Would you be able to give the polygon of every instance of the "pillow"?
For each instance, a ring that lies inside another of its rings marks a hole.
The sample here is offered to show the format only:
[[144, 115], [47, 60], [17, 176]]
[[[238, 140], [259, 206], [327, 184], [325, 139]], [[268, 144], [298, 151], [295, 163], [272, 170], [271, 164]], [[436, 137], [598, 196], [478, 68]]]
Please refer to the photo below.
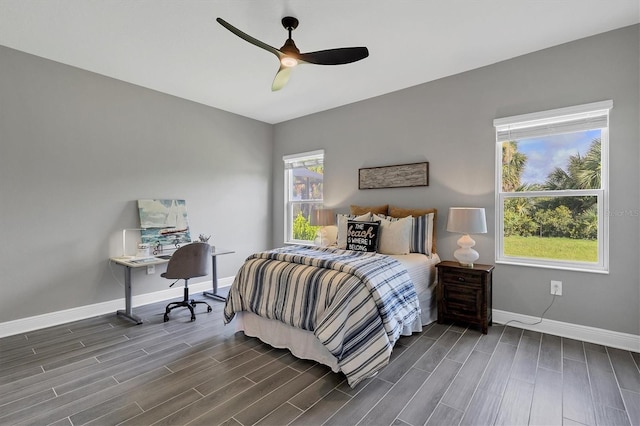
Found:
[[377, 251], [380, 222], [368, 222], [349, 220], [348, 221], [346, 249], [350, 250], [368, 252], [375, 252]]
[[323, 227], [323, 231], [319, 230], [317, 235], [314, 241], [314, 245], [321, 246], [323, 242], [320, 234], [324, 231], [324, 243], [327, 247], [331, 246], [335, 246], [337, 244], [337, 240], [338, 228], [336, 225], [329, 225]]
[[354, 215], [361, 215], [367, 213], [387, 215], [388, 205], [372, 206], [366, 206], [350, 205], [350, 213]]
[[410, 216], [400, 219], [394, 219], [383, 216], [374, 215], [373, 219], [380, 222], [380, 234], [378, 246], [378, 252], [383, 254], [398, 255], [402, 255], [410, 253], [410, 249], [413, 221]]
[[346, 248], [347, 230], [347, 222], [349, 219], [357, 221], [371, 221], [371, 214], [367, 212], [367, 213], [360, 216], [340, 214], [337, 215], [337, 244], [336, 242], [337, 248], [344, 249]]
[[[393, 217], [400, 218], [408, 216], [413, 216], [414, 220], [418, 217], [432, 213], [433, 215], [430, 219], [426, 219], [431, 223], [427, 225], [428, 235], [425, 235], [425, 239], [429, 238], [431, 242], [426, 245], [424, 250], [428, 252], [424, 254], [436, 253], [436, 230], [433, 225], [437, 220], [437, 209], [433, 208], [417, 209], [407, 209], [394, 206], [389, 206], [389, 211], [388, 215]], [[426, 249], [430, 246], [430, 250]], [[416, 251], [422, 253], [423, 251]]]
[[428, 214], [412, 218], [411, 244], [410, 251], [416, 253], [422, 253], [431, 256], [431, 253], [435, 253], [432, 248], [435, 247], [435, 241], [433, 237], [433, 221], [434, 213], [430, 213]]
[[435, 212], [437, 210], [432, 208], [418, 209], [408, 209], [402, 208], [395, 206], [389, 206], [388, 215], [393, 217], [400, 218], [411, 216], [420, 216]]

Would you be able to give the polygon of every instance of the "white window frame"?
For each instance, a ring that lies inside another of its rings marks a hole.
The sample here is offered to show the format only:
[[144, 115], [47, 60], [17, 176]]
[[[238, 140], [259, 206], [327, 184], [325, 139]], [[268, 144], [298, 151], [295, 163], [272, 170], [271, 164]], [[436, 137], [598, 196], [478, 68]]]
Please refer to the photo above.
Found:
[[291, 169], [297, 167], [324, 164], [324, 150], [317, 150], [313, 151], [287, 155], [283, 156], [284, 168], [284, 241], [287, 244], [309, 244], [311, 241], [303, 240], [293, 240], [293, 212], [295, 204], [318, 204], [322, 205], [324, 199], [294, 200], [291, 199], [291, 189], [292, 185], [291, 178]]
[[[493, 120], [496, 131], [496, 181], [495, 195], [496, 263], [608, 274], [609, 269], [609, 220], [608, 216], [609, 190], [608, 174], [609, 162], [609, 113], [613, 106], [613, 102], [609, 100], [599, 102], [503, 118]], [[583, 262], [504, 256], [504, 202], [510, 198], [561, 197], [564, 196], [596, 196], [598, 215], [598, 262]], [[578, 190], [502, 192], [502, 142], [587, 130], [601, 129], [601, 189]]]

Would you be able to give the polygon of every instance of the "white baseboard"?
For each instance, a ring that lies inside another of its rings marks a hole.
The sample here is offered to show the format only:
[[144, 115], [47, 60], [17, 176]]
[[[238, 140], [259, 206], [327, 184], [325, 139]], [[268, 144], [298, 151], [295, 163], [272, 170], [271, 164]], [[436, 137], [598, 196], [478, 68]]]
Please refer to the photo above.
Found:
[[492, 313], [493, 317], [493, 322], [500, 324], [504, 324], [510, 321], [521, 321], [509, 323], [510, 326], [583, 341], [635, 352], [640, 352], [640, 336], [603, 329], [563, 322], [546, 319], [543, 319], [541, 323], [536, 325], [527, 325], [538, 322], [541, 318], [493, 309]]
[[[513, 322], [508, 325], [518, 328], [526, 329], [559, 336], [636, 352], [640, 352], [640, 336], [597, 328], [545, 319], [538, 325], [529, 325], [525, 323], [536, 323], [540, 318], [494, 309], [492, 314], [494, 323], [503, 324], [513, 320], [522, 322]], [[80, 320], [110, 313], [124, 308], [125, 302], [124, 298], [114, 300], [16, 320], [0, 323], [0, 337], [10, 336], [57, 325]], [[155, 292], [133, 296], [132, 303], [134, 307], [157, 302], [182, 296], [183, 287], [176, 287]], [[190, 290], [194, 293], [211, 290], [211, 281], [190, 284]], [[234, 277], [219, 278], [219, 288], [227, 287], [232, 284]]]
[[[34, 316], [6, 322], [0, 323], [0, 337], [4, 337], [23, 333], [57, 325], [110, 313], [114, 313], [120, 309], [124, 309], [125, 305], [125, 300], [123, 298], [110, 301]], [[132, 306], [134, 307], [162, 301], [174, 298], [182, 298], [184, 286], [175, 287], [155, 292], [132, 296]], [[209, 291], [213, 290], [211, 281], [196, 283], [190, 283], [189, 288], [193, 295], [198, 292]], [[232, 284], [234, 277], [227, 277], [218, 279], [218, 284], [220, 288], [227, 287]]]

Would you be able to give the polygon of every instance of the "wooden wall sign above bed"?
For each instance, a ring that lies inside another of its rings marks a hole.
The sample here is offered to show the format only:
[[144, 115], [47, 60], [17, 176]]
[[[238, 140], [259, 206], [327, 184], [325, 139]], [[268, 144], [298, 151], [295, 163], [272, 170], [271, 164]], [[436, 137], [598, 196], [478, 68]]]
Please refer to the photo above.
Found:
[[368, 189], [389, 188], [402, 187], [429, 186], [428, 178], [429, 166], [429, 162], [416, 163], [388, 166], [365, 168], [359, 169], [359, 189]]

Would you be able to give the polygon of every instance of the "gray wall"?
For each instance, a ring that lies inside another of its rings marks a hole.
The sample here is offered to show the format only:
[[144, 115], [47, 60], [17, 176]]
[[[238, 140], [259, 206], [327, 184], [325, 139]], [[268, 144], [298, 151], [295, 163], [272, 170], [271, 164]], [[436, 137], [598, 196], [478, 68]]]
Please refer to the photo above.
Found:
[[[546, 50], [362, 102], [272, 126], [5, 48], [0, 46], [0, 266], [0, 322], [122, 298], [122, 270], [108, 264], [107, 257], [119, 254], [120, 229], [138, 226], [135, 200], [142, 198], [185, 198], [193, 233], [213, 234], [214, 245], [235, 249], [237, 253], [220, 258], [220, 276], [232, 276], [249, 252], [283, 244], [283, 190], [282, 155], [324, 148], [326, 155], [326, 204], [347, 211], [349, 204], [389, 203], [409, 207], [438, 207], [438, 250], [443, 258], [451, 258], [457, 237], [444, 231], [447, 208], [456, 205], [483, 206], [487, 209], [489, 233], [476, 238], [481, 263], [494, 262], [494, 118], [609, 99], [613, 99], [610, 142], [611, 184], [610, 210], [615, 213], [640, 209], [639, 97], [640, 29], [637, 25]], [[564, 292], [547, 315], [550, 319], [640, 335], [639, 244], [639, 217], [625, 214], [610, 218], [611, 274], [603, 275], [498, 265], [495, 272], [494, 308], [537, 317], [550, 302], [549, 279], [563, 280]], [[358, 191], [357, 170], [361, 167], [414, 162], [430, 161], [430, 187]], [[166, 288], [158, 276], [146, 277], [143, 272], [136, 274], [135, 295]]]
[[[213, 234], [212, 243], [236, 250], [236, 254], [220, 257], [219, 277], [233, 276], [248, 253], [266, 248], [271, 243], [271, 166], [270, 161], [273, 145], [273, 126], [5, 48], [0, 46], [0, 244], [0, 322], [12, 320], [122, 298], [123, 269], [108, 262], [108, 257], [120, 254], [121, 229], [139, 227], [136, 200], [140, 198], [185, 198], [193, 235]], [[136, 272], [134, 295], [166, 289], [169, 283], [158, 276], [165, 268], [159, 266], [155, 276], [146, 276], [143, 271]]]
[[[489, 233], [476, 238], [481, 263], [493, 263], [495, 239], [494, 211], [495, 141], [492, 119], [609, 99], [614, 100], [610, 128], [610, 212], [632, 212], [610, 218], [610, 274], [606, 275], [515, 266], [497, 265], [494, 275], [494, 309], [538, 317], [551, 301], [549, 280], [563, 280], [563, 292], [547, 315], [549, 319], [640, 335], [639, 244], [640, 175], [639, 126], [640, 27], [636, 25], [541, 51], [376, 98], [276, 125], [273, 163], [274, 201], [273, 244], [277, 246], [283, 243], [283, 186], [282, 155], [325, 148], [325, 204], [347, 212], [349, 204], [394, 204], [406, 207], [434, 207], [439, 210], [438, 251], [443, 259], [451, 259], [458, 237], [445, 231], [447, 209], [452, 206], [479, 206], [487, 208]], [[425, 188], [357, 190], [357, 172], [360, 167], [426, 161], [430, 162], [430, 186]]]

